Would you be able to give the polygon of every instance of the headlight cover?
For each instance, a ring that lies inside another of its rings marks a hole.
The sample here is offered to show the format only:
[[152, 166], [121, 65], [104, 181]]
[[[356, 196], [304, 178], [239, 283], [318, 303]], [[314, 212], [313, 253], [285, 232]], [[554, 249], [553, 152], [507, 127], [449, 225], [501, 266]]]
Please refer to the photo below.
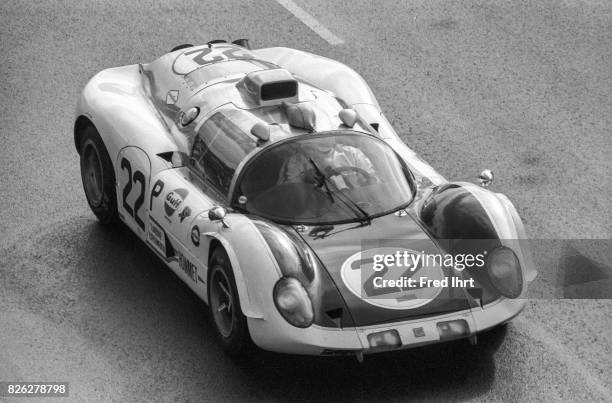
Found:
[[509, 248], [501, 246], [492, 250], [488, 255], [486, 261], [487, 272], [492, 285], [499, 293], [505, 297], [515, 299], [521, 294], [523, 287], [523, 278], [519, 260], [514, 252]]
[[285, 319], [294, 326], [301, 328], [307, 328], [314, 322], [314, 315], [313, 306], [307, 292], [300, 282], [300, 281], [293, 277], [282, 277], [276, 284], [274, 288], [274, 301], [278, 310]]

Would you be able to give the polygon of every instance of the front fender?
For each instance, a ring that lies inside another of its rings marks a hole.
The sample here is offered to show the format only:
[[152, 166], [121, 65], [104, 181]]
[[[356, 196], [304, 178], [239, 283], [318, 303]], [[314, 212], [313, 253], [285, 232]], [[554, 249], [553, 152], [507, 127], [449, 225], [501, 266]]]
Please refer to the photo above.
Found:
[[518, 249], [518, 253], [520, 253], [519, 258], [523, 264], [525, 272], [525, 278], [527, 282], [532, 282], [537, 275], [533, 258], [531, 253], [531, 249], [528, 243], [528, 239], [524, 225], [515, 207], [506, 195], [499, 193], [495, 194], [504, 206], [508, 214], [511, 218], [513, 222], [517, 236], [517, 240], [520, 246]]
[[516, 254], [520, 263], [523, 279], [523, 295], [526, 289], [526, 285], [535, 278], [536, 272], [522, 221], [512, 204], [506, 196], [494, 193], [473, 184], [465, 182], [454, 182], [440, 186], [424, 199], [417, 208], [420, 221], [426, 230], [450, 253], [481, 253], [499, 246], [505, 246], [511, 248]]
[[518, 257], [524, 274], [524, 279], [528, 282], [533, 281], [537, 274], [531, 253], [525, 229], [522, 221], [515, 207], [506, 195], [499, 193], [494, 193], [476, 185], [469, 183], [460, 183], [473, 194], [483, 207], [489, 217], [502, 244], [514, 250]]
[[281, 277], [281, 273], [276, 262], [263, 237], [256, 227], [249, 218], [241, 214], [228, 214], [225, 219], [228, 229], [220, 225], [218, 232], [205, 234], [209, 237], [216, 240], [225, 248], [231, 263], [240, 300], [242, 312], [247, 318], [266, 319], [266, 299], [272, 300], [273, 287], [277, 280]]

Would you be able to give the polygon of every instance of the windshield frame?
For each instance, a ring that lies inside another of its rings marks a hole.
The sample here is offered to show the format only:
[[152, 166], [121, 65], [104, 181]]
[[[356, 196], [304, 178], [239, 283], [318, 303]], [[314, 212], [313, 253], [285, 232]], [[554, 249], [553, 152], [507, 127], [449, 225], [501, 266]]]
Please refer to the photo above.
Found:
[[339, 220], [316, 222], [295, 220], [280, 220], [274, 217], [269, 216], [248, 211], [238, 203], [240, 185], [246, 172], [248, 172], [248, 168], [264, 154], [278, 147], [314, 136], [331, 137], [342, 135], [362, 136], [370, 138], [380, 143], [395, 155], [400, 165], [411, 191], [411, 198], [406, 202], [387, 210], [374, 214], [369, 215], [370, 219], [381, 217], [406, 208], [416, 199], [417, 187], [414, 175], [407, 164], [403, 159], [389, 144], [379, 137], [372, 134], [353, 130], [340, 129], [336, 130], [313, 133], [307, 133], [281, 140], [259, 150], [254, 150], [254, 152], [238, 166], [228, 194], [228, 198], [231, 208], [244, 214], [260, 217], [282, 225], [305, 225], [312, 226], [344, 224], [362, 222], [363, 218], [355, 217]]

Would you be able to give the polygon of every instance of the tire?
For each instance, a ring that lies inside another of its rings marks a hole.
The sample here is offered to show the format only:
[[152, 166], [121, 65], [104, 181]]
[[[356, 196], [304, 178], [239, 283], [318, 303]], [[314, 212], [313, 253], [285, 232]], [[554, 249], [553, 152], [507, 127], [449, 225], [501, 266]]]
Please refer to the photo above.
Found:
[[227, 254], [223, 248], [219, 247], [213, 251], [210, 260], [208, 280], [209, 311], [213, 326], [218, 339], [226, 353], [234, 356], [244, 354], [252, 344], [249, 333], [246, 318], [240, 308], [239, 298], [231, 265]]
[[496, 351], [503, 343], [507, 335], [509, 326], [507, 322], [482, 332], [477, 335], [478, 339], [478, 345], [475, 347], [492, 351]]
[[88, 126], [83, 132], [79, 150], [80, 160], [81, 177], [86, 198], [90, 208], [96, 216], [101, 224], [108, 225], [118, 223], [117, 200], [115, 186], [116, 186], [114, 170], [111, 160], [104, 144], [97, 131], [93, 126]]

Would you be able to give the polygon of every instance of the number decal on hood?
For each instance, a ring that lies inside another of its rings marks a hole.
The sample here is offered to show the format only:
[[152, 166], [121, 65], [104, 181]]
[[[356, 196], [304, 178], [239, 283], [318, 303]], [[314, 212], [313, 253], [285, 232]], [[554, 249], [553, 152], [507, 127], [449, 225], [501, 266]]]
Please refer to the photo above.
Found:
[[[419, 281], [421, 277], [431, 280], [442, 280], [445, 275], [439, 266], [433, 265], [427, 266], [419, 263], [413, 265], [409, 255], [419, 255], [419, 252], [405, 248], [393, 247], [384, 247], [358, 252], [349, 257], [343, 264], [341, 268], [341, 277], [349, 291], [371, 305], [389, 309], [413, 309], [429, 303], [441, 293], [443, 287], [420, 286]], [[395, 255], [397, 252], [407, 257], [404, 266], [387, 266], [383, 264], [375, 268], [375, 262], [380, 260], [375, 256]], [[411, 278], [414, 286], [380, 287], [386, 282], [399, 280], [407, 283]]]

